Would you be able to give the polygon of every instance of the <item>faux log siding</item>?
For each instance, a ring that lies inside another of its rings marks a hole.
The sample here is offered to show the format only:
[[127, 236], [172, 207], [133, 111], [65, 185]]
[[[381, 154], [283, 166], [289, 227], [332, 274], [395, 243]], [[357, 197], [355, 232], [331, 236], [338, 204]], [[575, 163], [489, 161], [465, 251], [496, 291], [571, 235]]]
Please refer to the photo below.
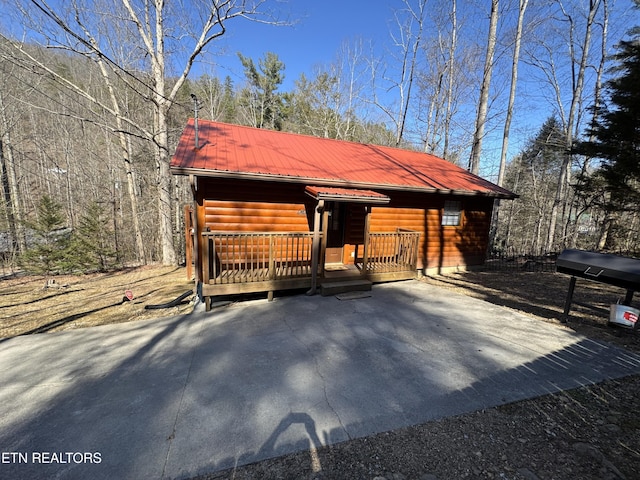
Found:
[[435, 202], [429, 201], [425, 208], [411, 208], [373, 207], [371, 218], [371, 232], [395, 231], [397, 227], [415, 230], [421, 232], [418, 261], [418, 268], [446, 267], [472, 265], [482, 263], [487, 246], [490, 217], [490, 211], [482, 210], [488, 205], [464, 205], [471, 202], [462, 201], [462, 209], [461, 222], [459, 226], [441, 226], [441, 215], [444, 202], [440, 200]]
[[214, 231], [237, 232], [310, 232], [304, 204], [279, 204], [251, 202], [236, 202], [212, 200], [204, 200], [204, 225]]
[[203, 179], [199, 188], [201, 198], [203, 227], [209, 227], [212, 231], [267, 232], [311, 232], [308, 212], [309, 208], [305, 204], [311, 205], [312, 201], [304, 192], [304, 185], [290, 184], [282, 184], [271, 182], [255, 182], [224, 179]]
[[[201, 233], [208, 228], [212, 231], [235, 232], [310, 232], [308, 213], [313, 200], [304, 193], [304, 185], [284, 184], [269, 182], [255, 182], [199, 177], [197, 184], [197, 206], [199, 251], [203, 251], [204, 243]], [[199, 265], [198, 274], [202, 278], [202, 265]]]
[[[492, 199], [477, 197], [456, 197], [378, 190], [391, 198], [391, 205], [372, 207], [371, 232], [394, 232], [398, 227], [421, 231], [419, 268], [427, 268], [470, 265], [481, 263], [486, 251], [492, 204]], [[307, 232], [312, 231], [312, 214], [315, 202], [304, 193], [304, 185], [268, 182], [256, 182], [206, 178], [200, 178], [198, 185], [198, 223], [213, 230], [232, 231], [278, 231]], [[350, 203], [347, 210], [345, 243], [352, 245], [363, 241], [356, 232], [364, 227], [364, 206]], [[463, 209], [460, 226], [441, 226], [441, 216], [445, 199], [460, 200]], [[352, 246], [345, 248], [345, 261], [351, 261]]]

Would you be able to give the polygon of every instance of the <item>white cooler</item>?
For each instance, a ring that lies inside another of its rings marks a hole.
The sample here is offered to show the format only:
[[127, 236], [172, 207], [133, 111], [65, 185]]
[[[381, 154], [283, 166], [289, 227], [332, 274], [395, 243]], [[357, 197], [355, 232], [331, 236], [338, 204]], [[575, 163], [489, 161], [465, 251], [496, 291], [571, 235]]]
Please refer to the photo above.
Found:
[[617, 304], [611, 305], [609, 323], [629, 328], [636, 328], [637, 323], [640, 316], [640, 310], [628, 306]]

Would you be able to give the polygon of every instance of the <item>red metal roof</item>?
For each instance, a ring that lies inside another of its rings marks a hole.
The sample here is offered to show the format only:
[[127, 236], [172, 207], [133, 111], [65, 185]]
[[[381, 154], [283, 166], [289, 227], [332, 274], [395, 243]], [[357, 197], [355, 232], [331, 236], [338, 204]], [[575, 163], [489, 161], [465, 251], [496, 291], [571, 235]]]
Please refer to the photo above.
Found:
[[395, 148], [314, 137], [209, 121], [199, 120], [198, 137], [199, 148], [195, 149], [195, 131], [193, 118], [188, 120], [171, 163], [171, 171], [175, 174], [194, 174], [198, 175], [273, 179], [317, 185], [327, 185], [344, 188], [366, 188], [399, 189], [448, 193], [488, 195], [505, 198], [515, 198], [514, 194], [447, 161], [429, 154]]
[[390, 202], [390, 198], [387, 196], [371, 190], [353, 189], [319, 186], [306, 186], [305, 191], [314, 198], [321, 199], [327, 199], [332, 200], [339, 199], [356, 202], [377, 203], [385, 204]]

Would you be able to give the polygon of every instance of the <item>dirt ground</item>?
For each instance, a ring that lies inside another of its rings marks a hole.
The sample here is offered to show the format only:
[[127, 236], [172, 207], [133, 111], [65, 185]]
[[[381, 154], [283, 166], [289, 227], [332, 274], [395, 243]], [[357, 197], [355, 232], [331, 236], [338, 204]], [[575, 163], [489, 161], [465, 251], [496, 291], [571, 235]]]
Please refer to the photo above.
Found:
[[[147, 310], [144, 306], [164, 304], [193, 289], [193, 282], [186, 279], [185, 268], [154, 266], [146, 266], [113, 272], [76, 276], [57, 276], [49, 278], [26, 276], [14, 276], [0, 280], [0, 338], [26, 334], [52, 332], [70, 329], [148, 319], [191, 312], [194, 306], [189, 303], [191, 296], [184, 303], [172, 308]], [[133, 296], [131, 301], [123, 301], [128, 290]]]
[[[640, 479], [640, 378], [634, 376], [401, 429], [314, 450], [305, 451], [225, 471], [202, 476], [197, 480], [230, 479], [352, 479], [383, 480], [522, 479], [527, 480]], [[58, 277], [46, 288], [44, 278], [19, 277], [0, 280], [0, 338], [128, 321], [147, 320], [160, 316], [187, 313], [193, 308], [191, 303], [160, 310], [145, 310], [144, 305], [167, 303], [194, 286], [186, 280], [184, 269], [161, 267], [144, 267], [119, 272], [78, 277]], [[625, 291], [578, 279], [569, 323], [560, 323], [569, 280], [567, 276], [553, 273], [509, 271], [488, 271], [460, 273], [422, 280], [513, 309], [589, 337], [607, 341], [640, 353], [640, 337], [636, 331], [610, 327], [607, 323], [609, 305], [623, 298]], [[133, 301], [122, 302], [127, 289], [134, 293]], [[578, 303], [590, 304], [596, 311]]]

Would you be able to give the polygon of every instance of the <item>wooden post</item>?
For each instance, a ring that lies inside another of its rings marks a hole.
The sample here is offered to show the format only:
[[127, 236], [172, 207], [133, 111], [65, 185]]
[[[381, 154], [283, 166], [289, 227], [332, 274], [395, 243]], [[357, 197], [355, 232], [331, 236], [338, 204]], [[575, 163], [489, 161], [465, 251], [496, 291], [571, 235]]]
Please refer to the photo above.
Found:
[[323, 279], [325, 275], [325, 270], [326, 252], [328, 236], [329, 213], [328, 209], [323, 209], [322, 220], [322, 233], [320, 255], [320, 274]]
[[321, 215], [324, 209], [324, 200], [319, 200], [314, 212], [314, 226], [311, 256], [312, 263], [311, 268], [312, 282], [310, 290], [307, 293], [307, 295], [314, 295], [317, 287], [317, 279], [318, 267], [320, 259], [320, 251], [321, 247], [320, 236], [320, 223]]
[[269, 251], [268, 266], [269, 274], [268, 276], [269, 280], [275, 280], [276, 273], [275, 270], [275, 264], [274, 241], [275, 235], [269, 235]]
[[198, 191], [194, 191], [194, 195], [197, 195], [194, 204], [195, 219], [194, 238], [195, 243], [194, 248], [195, 281], [197, 286], [198, 282], [203, 282], [203, 271], [204, 267], [203, 260], [203, 252], [205, 239], [202, 235], [205, 229], [204, 200], [201, 193]]
[[[273, 282], [276, 278], [275, 255], [275, 247], [274, 243], [276, 236], [275, 234], [269, 234], [269, 250], [268, 269], [269, 273], [268, 276], [269, 280]], [[269, 302], [273, 301], [274, 295], [274, 291], [269, 289], [268, 294], [268, 300]]]
[[368, 261], [370, 238], [370, 231], [369, 233], [370, 226], [370, 222], [371, 206], [367, 205], [365, 208], [365, 218], [364, 233], [363, 256], [363, 265], [361, 273], [361, 277], [366, 277], [368, 269]]
[[194, 238], [193, 211], [193, 207], [187, 204], [184, 207], [185, 235], [185, 258], [187, 279], [192, 281], [193, 275], [193, 260]]
[[209, 266], [210, 264], [210, 243], [211, 237], [208, 235], [203, 235], [203, 239], [202, 272], [203, 278], [202, 280], [204, 284], [209, 284], [210, 278]]

